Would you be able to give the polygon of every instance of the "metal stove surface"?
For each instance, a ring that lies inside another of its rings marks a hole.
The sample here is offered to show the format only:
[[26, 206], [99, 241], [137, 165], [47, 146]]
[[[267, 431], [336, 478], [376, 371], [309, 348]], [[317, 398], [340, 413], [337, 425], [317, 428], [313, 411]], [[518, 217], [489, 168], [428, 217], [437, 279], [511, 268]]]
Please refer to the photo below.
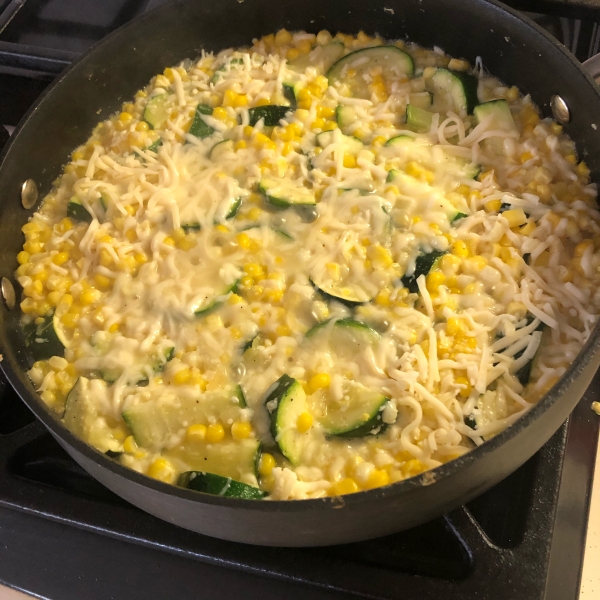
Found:
[[[134, 508], [109, 492], [75, 465], [36, 421], [10, 388], [0, 383], [0, 582], [44, 598], [60, 600], [208, 598], [241, 595], [247, 598], [346, 598], [350, 596], [386, 599], [421, 600], [476, 598], [483, 600], [569, 600], [577, 598], [598, 433], [598, 419], [590, 409], [591, 402], [599, 399], [599, 375], [570, 419], [535, 457], [491, 491], [461, 509], [409, 531], [362, 543], [314, 549], [259, 548], [216, 540], [173, 527]], [[80, 53], [117, 26], [163, 0], [0, 0], [0, 124], [14, 125], [56, 74]], [[582, 59], [598, 51], [600, 37], [597, 23], [554, 16], [593, 17], [600, 14], [600, 0], [515, 0], [510, 3], [523, 10], [547, 10], [550, 14], [533, 16]]]

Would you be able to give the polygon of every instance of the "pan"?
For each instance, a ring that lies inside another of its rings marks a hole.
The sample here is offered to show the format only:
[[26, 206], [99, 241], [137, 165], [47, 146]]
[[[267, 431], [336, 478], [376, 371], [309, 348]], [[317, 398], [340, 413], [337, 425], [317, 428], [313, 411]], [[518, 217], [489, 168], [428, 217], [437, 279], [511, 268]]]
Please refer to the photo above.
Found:
[[[201, 50], [213, 51], [249, 44], [251, 40], [284, 27], [291, 30], [376, 33], [387, 39], [408, 39], [426, 47], [441, 46], [449, 55], [474, 61], [478, 55], [492, 74], [530, 95], [546, 116], [550, 116], [552, 97], [559, 95], [567, 132], [590, 167], [594, 182], [600, 174], [600, 137], [595, 123], [600, 123], [600, 91], [573, 56], [535, 24], [500, 3], [488, 0], [315, 0], [227, 0], [179, 0], [157, 9], [111, 34], [62, 74], [28, 113], [2, 154], [0, 165], [0, 276], [14, 283], [15, 258], [23, 242], [20, 229], [32, 213], [32, 184], [23, 189], [24, 182], [32, 179], [42, 198], [75, 148], [86, 141], [94, 125], [114, 112], [156, 73], [186, 58], [197, 56]], [[469, 501], [493, 486], [530, 458], [558, 429], [580, 399], [600, 363], [599, 326], [595, 328], [584, 348], [554, 388], [521, 419], [491, 440], [458, 459], [416, 477], [378, 489], [341, 497], [293, 501], [256, 501], [212, 496], [170, 486], [125, 468], [73, 436], [41, 402], [25, 371], [30, 367], [19, 322], [19, 311], [10, 300], [10, 284], [2, 286], [8, 302], [0, 308], [0, 368], [23, 400], [69, 454], [96, 479], [123, 498], [147, 512], [179, 526], [214, 537], [257, 545], [300, 546], [337, 544], [373, 538], [415, 526]]]

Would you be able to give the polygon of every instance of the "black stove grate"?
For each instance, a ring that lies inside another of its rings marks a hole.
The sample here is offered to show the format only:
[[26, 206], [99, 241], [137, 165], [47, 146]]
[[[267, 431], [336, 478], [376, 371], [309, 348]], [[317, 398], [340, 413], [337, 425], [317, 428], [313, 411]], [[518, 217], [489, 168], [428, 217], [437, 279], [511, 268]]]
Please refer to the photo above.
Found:
[[[82, 529], [129, 543], [114, 546], [131, 568], [142, 569], [147, 556], [131, 543], [159, 551], [165, 561], [170, 553], [191, 560], [182, 562], [190, 582], [195, 580], [199, 562], [235, 568], [225, 577], [236, 580], [249, 573], [280, 579], [289, 585], [291, 597], [313, 597], [319, 588], [341, 599], [349, 594], [385, 600], [408, 600], [477, 598], [483, 600], [571, 600], [577, 597], [593, 465], [598, 434], [598, 421], [589, 404], [599, 397], [600, 374], [570, 419], [538, 454], [500, 484], [476, 500], [446, 516], [401, 533], [365, 542], [312, 549], [257, 548], [210, 538], [174, 527], [142, 512], [112, 494], [78, 467], [33, 417], [10, 388], [4, 388], [0, 402], [0, 507], [21, 510], [21, 528], [30, 533], [39, 527], [37, 516], [76, 527], [80, 538]], [[119, 597], [156, 599], [153, 580], [125, 584]], [[0, 581], [19, 586], [10, 573], [14, 567], [9, 548], [0, 545]], [[207, 597], [192, 586], [177, 599]], [[63, 589], [60, 598], [77, 599], [76, 590]], [[263, 597], [270, 598], [272, 582], [263, 581]], [[72, 546], [60, 553], [69, 562]], [[28, 589], [41, 593], [30, 580]], [[2, 536], [3, 519], [0, 511], [0, 540]], [[77, 547], [76, 553], [85, 553], [87, 549]], [[566, 474], [576, 461], [577, 469]], [[101, 564], [93, 568], [101, 573]]]

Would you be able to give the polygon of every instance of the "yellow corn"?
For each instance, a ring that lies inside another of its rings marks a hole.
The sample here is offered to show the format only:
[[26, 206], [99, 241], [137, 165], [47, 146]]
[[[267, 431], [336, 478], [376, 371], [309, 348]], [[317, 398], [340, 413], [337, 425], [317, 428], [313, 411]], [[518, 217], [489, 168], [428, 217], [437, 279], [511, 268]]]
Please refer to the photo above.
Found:
[[371, 489], [384, 486], [390, 484], [390, 479], [389, 475], [387, 471], [378, 469], [375, 469], [370, 472], [366, 484], [367, 489]]
[[464, 376], [460, 376], [455, 378], [455, 384], [463, 386], [459, 391], [459, 395], [464, 398], [468, 398], [472, 390], [472, 387], [468, 379]]
[[516, 227], [523, 225], [527, 222], [527, 217], [522, 209], [512, 209], [503, 212], [502, 216], [508, 221], [510, 229]]
[[313, 421], [313, 417], [307, 412], [302, 412], [298, 417], [296, 424], [297, 429], [300, 433], [304, 433], [308, 431], [312, 427]]
[[155, 460], [150, 466], [148, 470], [148, 475], [153, 478], [164, 482], [171, 483], [174, 478], [175, 474], [175, 470], [169, 461], [161, 457]]
[[203, 424], [194, 424], [187, 427], [186, 433], [186, 437], [189, 441], [196, 442], [200, 442], [205, 440], [207, 432], [207, 427]]
[[314, 375], [313, 375], [309, 381], [309, 390], [313, 393], [319, 389], [329, 388], [331, 381], [330, 375], [327, 373], [319, 373]]
[[444, 284], [446, 280], [446, 276], [440, 271], [435, 270], [429, 273], [426, 278], [426, 282], [427, 288], [430, 293], [434, 293], [438, 291], [440, 286]]
[[232, 437], [237, 440], [241, 440], [246, 439], [251, 435], [252, 429], [250, 423], [238, 421], [236, 421], [232, 424], [231, 429]]
[[355, 493], [359, 491], [359, 486], [353, 478], [345, 478], [333, 484], [329, 490], [329, 495], [335, 496], [348, 494]]
[[133, 436], [128, 436], [125, 440], [123, 444], [123, 450], [127, 453], [134, 453], [138, 450], [138, 446]]
[[469, 253], [466, 243], [462, 240], [457, 240], [451, 245], [451, 250], [452, 254], [460, 258], [464, 258], [468, 257]]
[[263, 453], [260, 460], [259, 467], [259, 474], [263, 476], [267, 476], [271, 474], [276, 464], [275, 458], [271, 454], [267, 453]]
[[176, 372], [173, 376], [173, 382], [177, 385], [183, 385], [188, 383], [191, 373], [190, 369], [188, 367], [184, 367]]
[[217, 443], [223, 440], [225, 436], [225, 432], [223, 427], [219, 422], [214, 424], [210, 424], [207, 429], [206, 436], [206, 440], [210, 443]]

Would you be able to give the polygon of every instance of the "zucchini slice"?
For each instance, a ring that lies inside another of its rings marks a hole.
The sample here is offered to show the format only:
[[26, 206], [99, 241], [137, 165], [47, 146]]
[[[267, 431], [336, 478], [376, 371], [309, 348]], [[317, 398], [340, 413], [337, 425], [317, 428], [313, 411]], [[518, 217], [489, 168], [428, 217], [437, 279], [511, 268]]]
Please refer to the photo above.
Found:
[[308, 401], [323, 429], [326, 435], [347, 438], [360, 437], [382, 433], [387, 426], [383, 419], [383, 411], [390, 400], [378, 391], [370, 390], [358, 382], [344, 381], [343, 396], [341, 400], [334, 399], [330, 391], [320, 391], [309, 397]]
[[418, 133], [428, 133], [431, 129], [433, 117], [433, 113], [418, 107], [408, 104], [406, 108], [406, 122], [408, 127], [412, 130]]
[[[410, 145], [415, 143], [415, 138], [412, 136], [403, 134], [390, 138], [384, 145], [388, 147], [401, 146], [405, 146]], [[391, 172], [396, 170], [392, 170]]]
[[256, 438], [249, 438], [244, 440], [230, 441], [223, 441], [216, 444], [197, 442], [185, 442], [168, 451], [163, 451], [163, 456], [177, 464], [185, 465], [184, 469], [218, 475], [235, 480], [246, 479], [250, 476], [252, 483], [256, 482], [256, 464], [260, 461], [261, 449], [261, 443]]
[[[518, 370], [514, 374], [522, 385], [525, 386], [529, 383], [532, 371], [538, 361], [541, 349], [543, 345], [544, 336], [549, 343], [551, 341], [547, 339], [547, 334], [545, 335], [547, 328], [541, 321], [535, 331], [542, 332], [542, 340], [533, 358]], [[528, 313], [526, 318], [527, 320], [527, 326], [533, 322], [535, 318], [532, 314]], [[515, 354], [513, 358], [517, 360], [525, 353], [525, 348], [519, 352]]]
[[423, 109], [429, 109], [432, 104], [432, 94], [429, 92], [417, 92], [409, 94], [409, 104], [415, 107]]
[[146, 151], [151, 151], [157, 153], [159, 148], [163, 145], [163, 142], [161, 138], [156, 139], [151, 145], [146, 148]]
[[236, 291], [238, 282], [236, 280], [235, 282], [226, 287], [222, 292], [210, 297], [206, 298], [204, 302], [193, 312], [196, 317], [205, 316], [223, 304], [224, 301], [229, 294]]
[[318, 342], [327, 340], [332, 350], [339, 353], [344, 351], [356, 353], [368, 346], [376, 344], [381, 336], [371, 327], [365, 323], [348, 318], [344, 318], [336, 321], [332, 324], [330, 319], [316, 325], [307, 332], [305, 337], [310, 340]]
[[342, 131], [349, 126], [356, 122], [358, 118], [356, 111], [353, 107], [344, 105], [338, 105], [336, 108], [336, 121], [339, 127]]
[[300, 415], [309, 411], [304, 390], [298, 381], [284, 374], [276, 383], [274, 388], [268, 395], [265, 401], [265, 405], [270, 416], [271, 425], [270, 430], [273, 438], [284, 456], [294, 465], [298, 465], [306, 442], [310, 440], [311, 436], [309, 432], [301, 433], [297, 427], [297, 422]]
[[245, 61], [241, 58], [232, 58], [216, 70], [211, 78], [210, 83], [214, 85], [224, 76], [226, 72], [230, 72], [236, 66], [243, 65]]
[[165, 123], [169, 116], [169, 111], [167, 108], [168, 98], [168, 94], [161, 94], [154, 96], [147, 101], [143, 116], [143, 120], [149, 125], [151, 129], [159, 129]]
[[209, 154], [209, 158], [214, 161], [218, 160], [222, 156], [235, 151], [234, 148], [235, 146], [233, 140], [223, 140], [216, 143], [211, 149]]
[[27, 348], [31, 353], [35, 360], [43, 360], [51, 358], [53, 356], [63, 356], [66, 347], [68, 343], [61, 329], [58, 318], [54, 314], [43, 318], [42, 322], [38, 324], [34, 321], [24, 326], [24, 332], [25, 344]]
[[[354, 97], [370, 98], [371, 94], [368, 89], [368, 84], [364, 76], [375, 67], [381, 67], [383, 78], [394, 77], [405, 75], [412, 76], [414, 72], [414, 63], [411, 56], [395, 46], [379, 46], [355, 51], [344, 56], [332, 65], [327, 74], [330, 86], [340, 82], [348, 84]], [[353, 72], [352, 77], [347, 74]]]
[[447, 253], [446, 251], [433, 250], [433, 251], [426, 253], [421, 253], [417, 256], [414, 273], [410, 275], [406, 275], [401, 279], [402, 285], [408, 289], [410, 293], [418, 293], [419, 289], [418, 288], [417, 279], [422, 275], [427, 275], [435, 266], [440, 257]]
[[450, 220], [451, 223], [453, 224], [457, 221], [467, 217], [468, 215], [464, 213], [460, 212], [457, 212]]
[[[499, 99], [479, 104], [474, 110], [474, 115], [479, 125], [486, 118], [490, 117], [489, 130], [497, 130], [516, 133], [517, 129], [507, 101], [503, 99]], [[483, 142], [497, 154], [504, 154], [504, 139], [497, 137], [490, 137]]]
[[354, 286], [350, 287], [346, 285], [337, 285], [333, 282], [320, 282], [318, 285], [315, 281], [315, 278], [311, 278], [310, 281], [316, 291], [329, 300], [335, 300], [351, 308], [371, 302], [374, 299], [363, 290]]
[[213, 419], [218, 419], [224, 422], [234, 420], [240, 416], [240, 407], [238, 393], [235, 385], [225, 389], [202, 394], [199, 399], [183, 396], [175, 398], [168, 396], [157, 398], [134, 406], [124, 411], [122, 416], [130, 428], [138, 445], [150, 449], [160, 449], [165, 447], [172, 436], [178, 434], [189, 425], [197, 423], [206, 423]]
[[94, 217], [84, 206], [81, 201], [77, 197], [73, 196], [69, 201], [67, 205], [67, 217], [77, 221], [91, 223]]
[[200, 223], [196, 222], [189, 222], [181, 225], [181, 228], [184, 229], [184, 230], [186, 234], [192, 232], [192, 231], [196, 232], [201, 230], [201, 226]]
[[441, 112], [445, 113], [450, 110], [462, 116], [472, 114], [475, 107], [478, 103], [477, 89], [478, 87], [478, 79], [471, 74], [443, 69], [438, 69], [431, 79], [429, 84], [434, 98], [433, 106], [437, 112]]
[[[359, 139], [355, 137], [346, 135], [342, 135], [342, 142], [345, 148], [348, 152], [356, 154], [362, 150], [364, 146], [363, 142]], [[317, 144], [321, 147], [325, 148], [334, 142], [334, 131], [324, 131], [316, 135]]]
[[285, 118], [286, 114], [292, 110], [289, 106], [269, 105], [264, 106], [249, 108], [249, 122], [250, 126], [254, 126], [262, 119], [265, 127], [270, 127], [278, 125], [281, 120]]
[[219, 496], [256, 500], [260, 500], [268, 494], [259, 488], [237, 481], [233, 479], [212, 473], [197, 471], [187, 471], [180, 475], [178, 481], [178, 485], [196, 491]]
[[198, 104], [196, 108], [193, 120], [189, 130], [190, 134], [201, 139], [208, 137], [216, 131], [203, 120], [202, 116], [211, 116], [213, 111], [211, 107], [203, 104]]
[[78, 437], [84, 440], [102, 452], [119, 452], [122, 448], [121, 444], [113, 437], [111, 429], [97, 411], [97, 397], [98, 390], [90, 391], [90, 380], [81, 376], [67, 395], [63, 420], [66, 427]]
[[335, 41], [325, 45], [318, 45], [308, 53], [293, 60], [288, 63], [288, 68], [298, 73], [304, 73], [308, 67], [313, 67], [321, 74], [326, 73], [336, 61], [340, 59], [344, 53], [345, 47], [343, 43]]
[[295, 186], [292, 181], [280, 180], [265, 178], [259, 182], [259, 190], [265, 197], [268, 203], [277, 208], [285, 209], [294, 206], [312, 206], [316, 205], [316, 200], [312, 191], [304, 187]]

